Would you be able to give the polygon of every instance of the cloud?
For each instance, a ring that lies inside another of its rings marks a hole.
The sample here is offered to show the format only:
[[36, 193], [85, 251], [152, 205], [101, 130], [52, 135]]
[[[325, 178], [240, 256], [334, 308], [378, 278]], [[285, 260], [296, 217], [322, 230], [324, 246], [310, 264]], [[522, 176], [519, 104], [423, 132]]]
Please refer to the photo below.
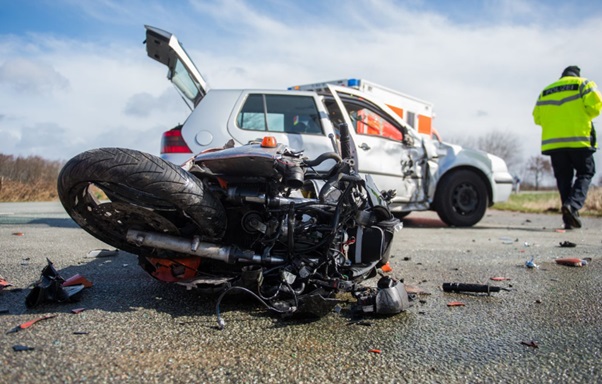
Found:
[[183, 100], [174, 98], [175, 89], [168, 89], [157, 97], [147, 92], [136, 93], [130, 97], [124, 109], [124, 114], [139, 117], [147, 117], [156, 112], [160, 113], [166, 109], [179, 108], [182, 104], [186, 105]]
[[[364, 78], [434, 103], [435, 125], [444, 138], [459, 134], [477, 136], [495, 129], [518, 134], [523, 139], [526, 157], [538, 152], [540, 128], [532, 123], [531, 112], [536, 96], [543, 87], [557, 78], [564, 67], [571, 64], [581, 65], [583, 75], [602, 82], [602, 57], [591, 46], [592, 36], [597, 36], [602, 21], [600, 7], [588, 3], [572, 8], [570, 3], [539, 1], [499, 0], [484, 2], [461, 0], [450, 2], [369, 0], [361, 3], [335, 0], [294, 2], [267, 0], [263, 2], [195, 0], [185, 2], [139, 1], [123, 2], [104, 0], [97, 2], [66, 2], [88, 23], [93, 34], [0, 36], [0, 83], [0, 115], [11, 115], [1, 121], [3, 130], [35, 136], [34, 130], [55, 124], [56, 131], [48, 139], [57, 156], [101, 145], [124, 146], [137, 144], [157, 154], [161, 133], [186, 118], [189, 111], [165, 78], [165, 68], [146, 57], [141, 41], [144, 37], [143, 24], [149, 24], [175, 33], [213, 88], [285, 88], [292, 85], [352, 77]], [[24, 152], [28, 146], [7, 145], [3, 136], [1, 150]], [[53, 97], [30, 97], [42, 93]], [[14, 87], [30, 90], [17, 93]], [[29, 142], [30, 148], [37, 148], [36, 142]], [[42, 130], [43, 138], [52, 133]]]
[[57, 90], [63, 91], [69, 89], [69, 82], [67, 78], [53, 68], [51, 64], [20, 57], [5, 60], [0, 66], [0, 84], [8, 87], [13, 91], [21, 93], [49, 95]]

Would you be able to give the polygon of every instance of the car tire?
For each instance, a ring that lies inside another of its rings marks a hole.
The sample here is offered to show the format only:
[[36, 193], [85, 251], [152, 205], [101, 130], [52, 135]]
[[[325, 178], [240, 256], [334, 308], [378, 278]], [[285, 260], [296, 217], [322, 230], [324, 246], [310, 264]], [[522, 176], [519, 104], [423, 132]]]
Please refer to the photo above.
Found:
[[[66, 211], [78, 225], [98, 239], [117, 248], [136, 254], [145, 253], [153, 249], [144, 250], [126, 240], [127, 230], [131, 228], [178, 235], [199, 235], [206, 241], [215, 241], [222, 237], [226, 227], [225, 211], [219, 200], [210, 193], [205, 193], [203, 184], [199, 179], [174, 164], [155, 156], [135, 150], [116, 148], [102, 148], [84, 152], [69, 160], [62, 169], [58, 178], [58, 194], [61, 202]], [[98, 190], [102, 191], [110, 199], [106, 200]]]
[[488, 204], [488, 195], [486, 185], [482, 178], [474, 172], [469, 170], [458, 170], [445, 175], [438, 184], [437, 191], [434, 201], [436, 210], [442, 221], [451, 226], [462, 227], [467, 227], [472, 226], [479, 222], [483, 217], [486, 211]]

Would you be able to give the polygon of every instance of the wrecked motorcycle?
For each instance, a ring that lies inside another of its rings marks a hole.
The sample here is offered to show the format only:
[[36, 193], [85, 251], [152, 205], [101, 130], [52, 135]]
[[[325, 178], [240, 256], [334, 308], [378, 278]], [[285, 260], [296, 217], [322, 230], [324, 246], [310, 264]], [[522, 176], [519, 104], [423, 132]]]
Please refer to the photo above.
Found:
[[364, 179], [356, 172], [346, 127], [341, 127], [341, 152], [325, 153], [312, 160], [303, 157], [303, 153], [277, 143], [272, 136], [236, 148], [232, 143], [197, 155], [181, 167], [149, 154], [130, 149], [104, 148], [86, 151], [69, 160], [61, 171], [58, 180], [59, 197], [65, 209], [77, 224], [101, 241], [138, 256], [139, 263], [147, 272], [158, 280], [221, 293], [217, 303], [218, 324], [222, 328], [224, 324], [219, 312], [219, 304], [226, 293], [236, 291], [249, 293], [270, 310], [283, 314], [304, 313], [321, 316], [331, 311], [338, 302], [336, 293], [349, 292], [357, 301], [355, 308], [363, 313], [396, 314], [408, 308], [410, 299], [402, 282], [387, 276], [382, 276], [375, 288], [361, 285], [364, 279], [377, 276], [378, 268], [388, 263], [394, 232], [402, 226], [387, 208], [394, 191], [380, 192], [370, 177]]

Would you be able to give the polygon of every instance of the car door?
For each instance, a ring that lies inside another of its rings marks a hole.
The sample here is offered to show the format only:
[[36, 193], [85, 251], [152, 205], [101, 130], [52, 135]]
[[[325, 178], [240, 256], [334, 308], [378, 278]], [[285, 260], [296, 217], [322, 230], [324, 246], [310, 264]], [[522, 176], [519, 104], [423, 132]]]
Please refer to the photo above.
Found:
[[197, 106], [209, 89], [208, 84], [195, 66], [193, 62], [179, 42], [175, 35], [163, 30], [151, 26], [145, 25], [146, 31], [146, 38], [145, 43], [148, 56], [168, 67], [168, 72], [167, 77], [176, 87], [191, 109]]
[[413, 128], [408, 126], [388, 107], [384, 104], [359, 91], [345, 87], [328, 86], [338, 107], [342, 112], [341, 118], [349, 126], [356, 148], [359, 173], [371, 174], [380, 190], [394, 189], [397, 194], [391, 203], [398, 204], [425, 202], [427, 198], [425, 181], [428, 173], [428, 154], [423, 145], [423, 138]]

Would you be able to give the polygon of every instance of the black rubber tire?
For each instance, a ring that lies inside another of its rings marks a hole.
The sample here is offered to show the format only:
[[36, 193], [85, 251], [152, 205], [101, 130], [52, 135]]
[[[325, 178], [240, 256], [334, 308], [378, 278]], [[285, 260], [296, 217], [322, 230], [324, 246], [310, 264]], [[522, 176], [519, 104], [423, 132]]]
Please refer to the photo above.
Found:
[[488, 204], [488, 195], [486, 185], [482, 178], [474, 172], [469, 170], [458, 170], [445, 175], [438, 183], [437, 190], [434, 201], [436, 210], [442, 221], [451, 226], [462, 227], [469, 227], [474, 225], [480, 221], [485, 214]]
[[[204, 193], [202, 182], [194, 176], [176, 165], [155, 156], [135, 150], [116, 148], [101, 148], [84, 152], [69, 160], [62, 169], [58, 178], [58, 194], [63, 207], [78, 225], [101, 241], [120, 249], [137, 254], [145, 252], [140, 248], [126, 241], [127, 229], [150, 230], [179, 235], [183, 226], [194, 227], [194, 233], [199, 235], [206, 241], [216, 241], [223, 236], [226, 226], [226, 214], [221, 202], [210, 193]], [[111, 201], [101, 203], [90, 189], [91, 184], [104, 191]]]
[[393, 212], [393, 216], [396, 218], [401, 220], [402, 219], [406, 217], [413, 212], [411, 211], [406, 211], [402, 212]]

